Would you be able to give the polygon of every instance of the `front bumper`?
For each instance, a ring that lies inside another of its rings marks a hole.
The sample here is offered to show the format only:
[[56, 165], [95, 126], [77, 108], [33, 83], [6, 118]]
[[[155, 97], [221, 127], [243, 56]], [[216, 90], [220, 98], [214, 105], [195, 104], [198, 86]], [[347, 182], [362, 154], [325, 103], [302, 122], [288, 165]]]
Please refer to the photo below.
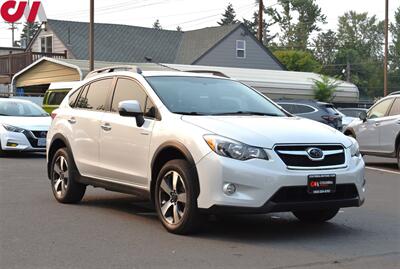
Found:
[[[198, 199], [198, 208], [210, 211], [244, 213], [256, 213], [279, 212], [312, 209], [337, 208], [361, 206], [365, 199], [365, 184], [364, 171], [365, 165], [362, 158], [350, 157], [346, 150], [346, 168], [325, 170], [289, 170], [276, 153], [272, 151], [266, 151], [270, 157], [270, 161], [254, 159], [245, 162], [222, 157], [212, 152], [197, 163], [200, 187], [200, 193]], [[337, 190], [335, 194], [310, 195], [306, 192], [308, 175], [320, 175], [323, 174], [336, 174]], [[223, 190], [225, 184], [234, 183], [237, 191], [232, 195], [225, 194]]]
[[[43, 152], [46, 150], [46, 146], [39, 146], [38, 141], [40, 140], [30, 131], [25, 130], [23, 133], [11, 132], [4, 132], [0, 134], [1, 149], [4, 151], [16, 151], [23, 152], [21, 151], [32, 152]], [[41, 132], [48, 132], [46, 131], [38, 131]]]

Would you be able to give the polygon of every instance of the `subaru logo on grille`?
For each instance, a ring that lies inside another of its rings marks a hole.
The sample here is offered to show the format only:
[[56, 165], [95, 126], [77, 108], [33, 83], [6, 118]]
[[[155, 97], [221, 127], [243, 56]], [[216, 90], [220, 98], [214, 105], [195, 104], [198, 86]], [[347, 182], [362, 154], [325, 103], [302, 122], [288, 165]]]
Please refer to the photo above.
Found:
[[306, 151], [308, 155], [309, 158], [314, 161], [319, 161], [324, 159], [324, 154], [322, 150], [318, 148], [308, 148]]

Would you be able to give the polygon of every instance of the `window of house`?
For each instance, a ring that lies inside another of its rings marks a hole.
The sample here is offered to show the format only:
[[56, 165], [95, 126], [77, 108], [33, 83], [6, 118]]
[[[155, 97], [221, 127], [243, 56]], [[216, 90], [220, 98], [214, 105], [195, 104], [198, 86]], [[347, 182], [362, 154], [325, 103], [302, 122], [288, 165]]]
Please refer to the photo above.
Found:
[[51, 36], [40, 37], [41, 48], [41, 52], [44, 53], [52, 53], [53, 51], [53, 37]]
[[237, 40], [236, 43], [236, 57], [239, 58], [246, 58], [246, 41], [244, 40]]

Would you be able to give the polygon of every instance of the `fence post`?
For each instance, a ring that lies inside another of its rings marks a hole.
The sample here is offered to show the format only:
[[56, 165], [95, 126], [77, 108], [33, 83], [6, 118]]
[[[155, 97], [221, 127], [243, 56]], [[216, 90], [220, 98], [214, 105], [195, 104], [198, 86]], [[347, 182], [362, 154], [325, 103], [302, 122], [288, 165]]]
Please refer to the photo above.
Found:
[[68, 51], [66, 50], [64, 50], [64, 55], [65, 59], [67, 59], [68, 53]]

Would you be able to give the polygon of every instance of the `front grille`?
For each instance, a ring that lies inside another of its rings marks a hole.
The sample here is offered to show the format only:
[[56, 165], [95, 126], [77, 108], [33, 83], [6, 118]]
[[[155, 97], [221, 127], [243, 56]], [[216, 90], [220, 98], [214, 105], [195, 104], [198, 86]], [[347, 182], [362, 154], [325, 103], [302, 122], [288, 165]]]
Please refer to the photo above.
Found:
[[353, 184], [342, 184], [336, 186], [336, 192], [332, 193], [320, 194], [309, 194], [307, 190], [307, 186], [285, 187], [280, 189], [271, 199], [272, 202], [279, 203], [289, 203], [304, 202], [327, 201], [349, 199], [353, 199], [358, 197], [358, 192], [356, 186]]
[[[42, 137], [40, 136], [42, 135], [38, 134], [39, 136], [39, 137], [34, 134], [34, 133], [42, 133], [42, 131], [37, 132], [29, 131], [25, 130], [23, 133], [26, 137], [30, 143], [33, 148], [44, 148], [47, 146], [38, 146], [38, 138], [44, 138], [47, 136]], [[45, 134], [47, 135], [47, 133]]]
[[[284, 163], [290, 168], [314, 168], [323, 167], [340, 166], [345, 164], [345, 152], [343, 146], [339, 145], [280, 145], [275, 147], [275, 151]], [[310, 159], [306, 150], [310, 148], [316, 148], [321, 149], [324, 153], [324, 158], [320, 160]]]
[[31, 131], [36, 138], [46, 138], [47, 134], [47, 132], [45, 131]]

